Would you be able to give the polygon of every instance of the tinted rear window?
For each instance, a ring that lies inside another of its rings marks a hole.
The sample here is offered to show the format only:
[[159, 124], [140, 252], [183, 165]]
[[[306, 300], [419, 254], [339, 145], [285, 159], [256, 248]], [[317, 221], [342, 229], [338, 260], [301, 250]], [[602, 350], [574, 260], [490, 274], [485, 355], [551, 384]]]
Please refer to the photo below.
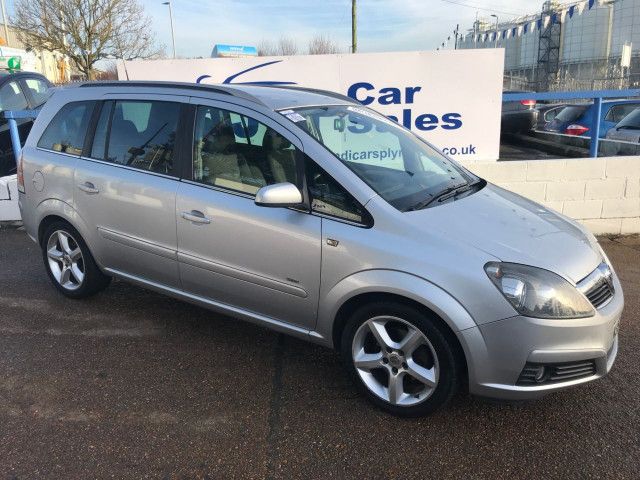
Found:
[[563, 109], [555, 118], [557, 120], [561, 122], [570, 122], [575, 120], [581, 115], [585, 112], [588, 106], [568, 106]]
[[91, 154], [93, 158], [140, 169], [169, 175], [173, 173], [174, 151], [177, 128], [180, 112], [180, 104], [175, 102], [130, 100], [105, 101], [97, 124]]
[[89, 121], [93, 111], [94, 101], [84, 101], [82, 102], [73, 102], [66, 105], [55, 115], [45, 130], [38, 143], [38, 147], [74, 155], [81, 155]]

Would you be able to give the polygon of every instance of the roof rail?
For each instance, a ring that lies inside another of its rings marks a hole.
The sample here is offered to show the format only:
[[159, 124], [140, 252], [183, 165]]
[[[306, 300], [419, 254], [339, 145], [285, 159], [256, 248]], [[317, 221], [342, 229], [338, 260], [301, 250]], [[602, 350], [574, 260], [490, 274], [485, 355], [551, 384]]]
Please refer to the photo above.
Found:
[[125, 80], [121, 81], [96, 81], [83, 83], [79, 85], [80, 88], [93, 87], [124, 87], [131, 86], [150, 87], [165, 88], [188, 89], [201, 91], [205, 91], [242, 98], [261, 105], [266, 106], [262, 101], [255, 96], [238, 89], [221, 85], [201, 84], [182, 82], [154, 81], [134, 81]]
[[[306, 87], [302, 87], [285, 85], [276, 85], [275, 88], [304, 91], [304, 92], [317, 94], [353, 103], [360, 104], [356, 100], [348, 96], [342, 94], [327, 90]], [[270, 86], [268, 85], [256, 85], [259, 86]]]

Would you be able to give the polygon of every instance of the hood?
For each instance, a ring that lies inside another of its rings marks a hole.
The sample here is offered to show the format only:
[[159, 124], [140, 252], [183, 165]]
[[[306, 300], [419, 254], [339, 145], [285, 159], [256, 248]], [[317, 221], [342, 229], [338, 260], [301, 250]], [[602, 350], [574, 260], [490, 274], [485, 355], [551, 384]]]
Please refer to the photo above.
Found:
[[593, 271], [602, 260], [600, 253], [592, 245], [592, 241], [582, 229], [561, 215], [523, 197], [488, 183], [485, 188], [467, 197], [436, 207], [408, 213], [415, 221], [414, 225], [450, 240], [460, 241], [487, 253], [505, 262], [519, 263], [546, 269], [561, 275], [576, 283]]
[[638, 143], [640, 142], [640, 131], [638, 130], [625, 129], [617, 130], [614, 127], [607, 132], [606, 137], [607, 139], [624, 141]]

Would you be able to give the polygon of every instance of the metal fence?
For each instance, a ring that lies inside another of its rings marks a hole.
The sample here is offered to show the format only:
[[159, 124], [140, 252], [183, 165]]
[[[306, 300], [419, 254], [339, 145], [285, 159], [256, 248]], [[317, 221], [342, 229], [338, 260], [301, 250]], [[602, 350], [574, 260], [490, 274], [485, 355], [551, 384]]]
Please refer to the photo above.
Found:
[[[620, 67], [621, 61], [620, 57], [597, 58], [584, 61], [560, 64], [558, 74], [549, 82], [549, 91], [601, 90], [624, 89], [640, 88], [640, 54], [632, 57], [630, 67]], [[537, 91], [537, 67], [531, 66], [506, 71], [504, 78], [504, 90], [520, 90]]]

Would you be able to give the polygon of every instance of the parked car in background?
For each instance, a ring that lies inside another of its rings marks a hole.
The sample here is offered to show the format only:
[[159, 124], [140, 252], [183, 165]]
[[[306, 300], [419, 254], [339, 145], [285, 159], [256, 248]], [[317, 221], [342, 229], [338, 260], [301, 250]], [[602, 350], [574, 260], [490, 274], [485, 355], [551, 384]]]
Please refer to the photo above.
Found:
[[23, 148], [18, 173], [19, 202], [26, 232], [40, 247], [44, 265], [53, 286], [68, 298], [81, 299], [104, 290], [112, 276], [236, 317], [338, 350], [355, 385], [373, 403], [394, 415], [413, 416], [428, 414], [447, 402], [461, 386], [476, 395], [524, 400], [603, 377], [611, 369], [618, 351], [618, 328], [624, 302], [621, 284], [596, 238], [583, 226], [541, 205], [488, 183], [397, 123], [343, 95], [311, 89], [244, 85], [207, 85], [136, 82], [88, 84], [58, 90], [44, 106]]
[[536, 105], [537, 115], [537, 120], [535, 128], [537, 130], [543, 130], [545, 125], [550, 122], [554, 120], [557, 115], [568, 105], [564, 103], [543, 104], [539, 103]]
[[640, 143], [640, 107], [634, 110], [616, 125], [607, 132], [606, 138], [612, 140]]
[[[15, 72], [4, 70], [0, 72], [0, 177], [16, 174], [16, 161], [14, 157], [7, 120], [2, 117], [2, 112], [9, 110], [24, 110], [37, 108], [45, 103], [49, 95], [49, 90], [53, 86], [43, 75], [33, 72]], [[21, 142], [25, 141], [33, 124], [33, 120], [27, 119], [17, 120]]]
[[[593, 118], [595, 114], [595, 107], [592, 102], [569, 105], [559, 112], [553, 120], [544, 126], [544, 131], [580, 136], [590, 136], [590, 132], [593, 122]], [[609, 101], [603, 101], [600, 119], [600, 137], [604, 138], [609, 130], [635, 109], [640, 107], [640, 100], [611, 100]]]
[[[502, 104], [501, 127], [501, 133], [518, 133], [530, 131], [537, 125], [538, 112], [535, 108], [536, 104], [535, 100], [525, 100], [516, 101], [504, 101]], [[520, 91], [505, 91], [505, 93], [521, 94], [534, 92]]]

